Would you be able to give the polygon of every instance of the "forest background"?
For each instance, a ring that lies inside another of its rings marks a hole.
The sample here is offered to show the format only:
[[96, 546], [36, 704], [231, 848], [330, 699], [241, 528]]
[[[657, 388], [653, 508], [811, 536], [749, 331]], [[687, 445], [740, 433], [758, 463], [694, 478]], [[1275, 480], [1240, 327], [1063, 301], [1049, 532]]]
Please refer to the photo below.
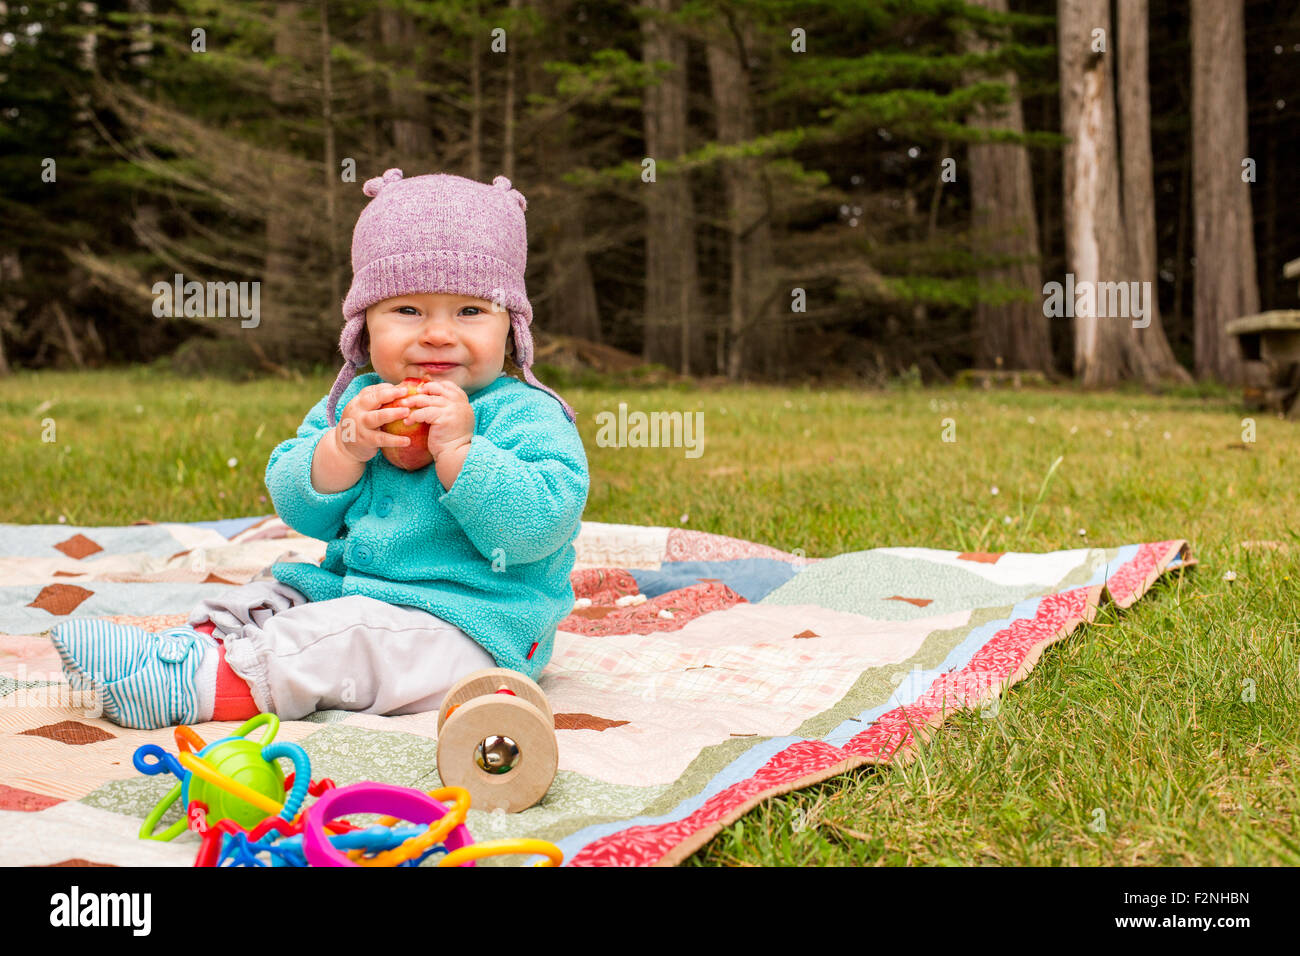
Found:
[[[943, 0], [545, 2], [231, 2], [148, 0], [94, 2], [0, 2], [0, 213], [0, 371], [168, 361], [179, 371], [251, 376], [335, 367], [352, 227], [365, 201], [360, 184], [388, 168], [509, 179], [528, 198], [530, 296], [541, 353], [549, 336], [614, 347], [679, 374], [744, 381], [879, 383], [896, 376], [942, 382], [967, 367], [1029, 369], [1090, 384], [1243, 380], [1241, 352], [1222, 325], [1243, 314], [1298, 305], [1282, 266], [1300, 255], [1300, 179], [1291, 173], [1300, 142], [1300, 2], [1265, 0], [1060, 0]], [[1157, 309], [1144, 329], [1129, 321], [1050, 316], [1044, 284], [1075, 279], [1149, 283]], [[258, 322], [217, 315], [157, 316], [155, 287], [179, 274], [187, 281], [258, 283]]]

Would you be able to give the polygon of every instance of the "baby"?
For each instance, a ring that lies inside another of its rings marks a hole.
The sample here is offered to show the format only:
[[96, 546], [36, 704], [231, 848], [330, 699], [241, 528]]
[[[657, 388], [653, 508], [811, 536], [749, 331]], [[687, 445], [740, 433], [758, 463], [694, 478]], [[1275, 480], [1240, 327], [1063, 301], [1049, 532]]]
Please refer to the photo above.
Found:
[[[551, 657], [556, 625], [572, 611], [574, 546], [589, 488], [588, 466], [571, 407], [532, 375], [531, 309], [524, 282], [527, 247], [524, 197], [501, 175], [490, 186], [443, 173], [405, 179], [392, 168], [363, 186], [371, 201], [358, 219], [352, 242], [353, 281], [345, 302], [340, 349], [347, 360], [329, 395], [314, 405], [293, 437], [272, 450], [265, 478], [276, 512], [295, 531], [329, 542], [321, 565], [279, 560], [248, 584], [199, 603], [185, 625], [158, 633], [85, 619], [55, 627], [53, 637], [72, 687], [97, 690], [106, 717], [122, 726], [149, 729], [217, 720], [241, 720], [263, 711], [293, 720], [327, 708], [391, 715], [436, 710], [452, 683], [477, 670], [500, 665], [536, 678]], [[395, 466], [382, 451], [409, 447], [412, 439], [382, 430], [396, 420], [428, 426], [429, 465], [411, 472]], [[418, 393], [385, 410], [406, 391], [396, 384], [407, 378], [423, 379]], [[375, 371], [356, 377], [369, 361]]]

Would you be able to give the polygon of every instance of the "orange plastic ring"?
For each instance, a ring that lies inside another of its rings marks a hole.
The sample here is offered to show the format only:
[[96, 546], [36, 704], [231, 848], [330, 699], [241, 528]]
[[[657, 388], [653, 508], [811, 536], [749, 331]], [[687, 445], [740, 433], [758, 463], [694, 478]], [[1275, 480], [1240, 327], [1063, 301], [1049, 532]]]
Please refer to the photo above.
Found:
[[[174, 737], [179, 751], [185, 753], [202, 751], [208, 745], [191, 727], [184, 725], [178, 725], [174, 731]], [[191, 752], [191, 744], [195, 750]]]

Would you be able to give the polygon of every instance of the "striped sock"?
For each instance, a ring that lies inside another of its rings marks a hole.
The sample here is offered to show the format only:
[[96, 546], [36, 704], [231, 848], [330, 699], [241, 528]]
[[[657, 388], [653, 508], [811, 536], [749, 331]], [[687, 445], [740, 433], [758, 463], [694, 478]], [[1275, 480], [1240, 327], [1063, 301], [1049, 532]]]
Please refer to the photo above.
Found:
[[186, 625], [166, 630], [156, 635], [139, 628], [85, 618], [55, 627], [52, 637], [72, 687], [97, 691], [106, 718], [121, 726], [138, 729], [156, 729], [199, 720], [199, 706], [196, 677], [200, 665], [209, 649], [215, 648], [216, 641]]
[[51, 637], [62, 661], [64, 671], [73, 685], [120, 680], [137, 670], [141, 664], [145, 650], [154, 639], [153, 634], [140, 628], [92, 618], [81, 618], [54, 627]]

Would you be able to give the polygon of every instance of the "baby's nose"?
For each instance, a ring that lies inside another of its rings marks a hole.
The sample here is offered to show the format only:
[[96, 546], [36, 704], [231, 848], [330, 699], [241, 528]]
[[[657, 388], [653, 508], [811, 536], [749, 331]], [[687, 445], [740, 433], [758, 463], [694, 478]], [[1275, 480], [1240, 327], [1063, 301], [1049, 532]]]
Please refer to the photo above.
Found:
[[447, 339], [454, 337], [455, 331], [454, 323], [449, 321], [437, 320], [433, 320], [424, 324], [421, 328], [421, 335], [426, 338]]

